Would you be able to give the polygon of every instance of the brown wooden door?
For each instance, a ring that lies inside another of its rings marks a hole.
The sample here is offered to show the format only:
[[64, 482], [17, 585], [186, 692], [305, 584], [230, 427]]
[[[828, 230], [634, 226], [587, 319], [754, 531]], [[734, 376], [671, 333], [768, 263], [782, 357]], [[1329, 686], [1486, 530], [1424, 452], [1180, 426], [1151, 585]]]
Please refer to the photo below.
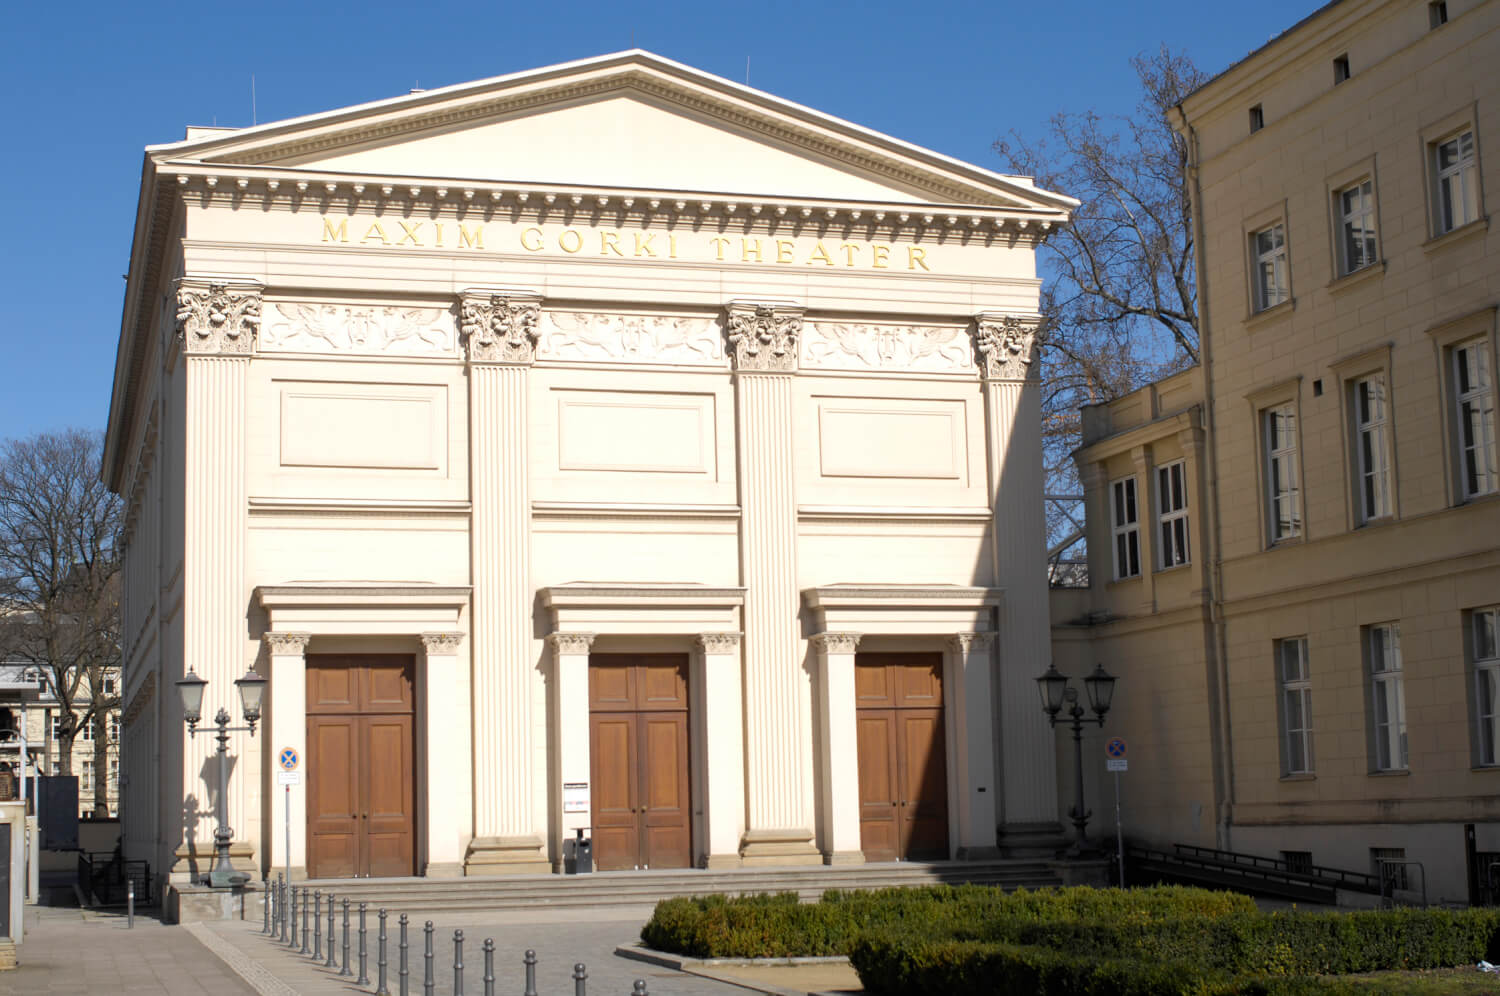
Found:
[[855, 684], [861, 830], [861, 847], [868, 861], [947, 858], [949, 852], [945, 729], [942, 698], [942, 654], [871, 653], [856, 655]]
[[600, 654], [589, 658], [592, 831], [595, 866], [600, 870], [691, 867], [691, 802], [689, 789], [687, 655], [644, 655]]
[[380, 877], [415, 874], [414, 658], [408, 655], [309, 655], [307, 659], [307, 763], [308, 874], [312, 877]]

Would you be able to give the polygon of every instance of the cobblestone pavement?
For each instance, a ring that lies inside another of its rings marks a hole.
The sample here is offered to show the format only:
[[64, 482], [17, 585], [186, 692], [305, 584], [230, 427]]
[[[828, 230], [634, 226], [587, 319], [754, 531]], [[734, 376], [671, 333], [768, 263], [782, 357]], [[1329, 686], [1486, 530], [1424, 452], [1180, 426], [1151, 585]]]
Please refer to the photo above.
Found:
[[0, 973], [0, 994], [148, 994], [236, 996], [257, 991], [183, 927], [167, 927], [152, 918], [137, 916], [134, 929], [127, 929], [125, 916], [76, 909], [26, 906], [24, 942], [18, 949], [18, 969]]
[[[496, 992], [515, 993], [524, 991], [524, 952], [529, 948], [537, 952], [536, 988], [540, 996], [574, 996], [573, 964], [585, 963], [587, 996], [630, 996], [636, 979], [645, 981], [651, 996], [726, 995], [746, 996], [746, 987], [621, 957], [613, 952], [618, 945], [635, 941], [650, 909], [607, 912], [614, 919], [598, 919], [605, 911], [589, 910], [570, 914], [559, 911], [508, 915], [452, 914], [450, 919], [434, 915], [434, 993], [444, 996], [454, 993], [454, 930], [463, 929], [464, 993], [483, 993], [483, 940], [494, 939]], [[236, 968], [252, 964], [272, 978], [253, 977], [258, 990], [269, 995], [374, 993], [378, 982], [376, 917], [373, 909], [368, 916], [367, 951], [368, 986], [355, 986], [358, 970], [358, 937], [350, 936], [350, 976], [341, 978], [321, 961], [299, 954], [300, 943], [294, 948], [283, 946], [261, 933], [259, 923], [235, 921], [202, 924], [204, 941]], [[410, 924], [410, 993], [421, 994], [423, 978], [423, 921]], [[396, 917], [389, 920], [387, 988], [394, 994], [399, 994]]]

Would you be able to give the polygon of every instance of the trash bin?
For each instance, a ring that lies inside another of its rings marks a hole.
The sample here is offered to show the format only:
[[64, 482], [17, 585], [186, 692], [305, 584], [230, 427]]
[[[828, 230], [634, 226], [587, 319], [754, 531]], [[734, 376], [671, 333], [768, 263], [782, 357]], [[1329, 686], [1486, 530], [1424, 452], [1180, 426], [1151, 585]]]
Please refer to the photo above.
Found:
[[576, 828], [574, 838], [563, 841], [564, 874], [577, 874], [593, 872], [592, 839], [584, 836], [585, 828]]

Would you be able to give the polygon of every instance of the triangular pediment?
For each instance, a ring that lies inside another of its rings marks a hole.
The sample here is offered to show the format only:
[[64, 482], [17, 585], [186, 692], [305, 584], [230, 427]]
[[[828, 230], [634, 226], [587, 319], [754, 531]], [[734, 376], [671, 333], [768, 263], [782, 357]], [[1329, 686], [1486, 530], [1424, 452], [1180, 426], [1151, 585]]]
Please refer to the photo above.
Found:
[[677, 191], [753, 197], [947, 205], [963, 204], [1041, 213], [1067, 212], [1073, 200], [1033, 188], [1027, 180], [993, 173], [644, 52], [637, 51], [432, 91], [152, 149], [161, 160], [293, 169], [365, 176], [391, 176], [631, 190]]

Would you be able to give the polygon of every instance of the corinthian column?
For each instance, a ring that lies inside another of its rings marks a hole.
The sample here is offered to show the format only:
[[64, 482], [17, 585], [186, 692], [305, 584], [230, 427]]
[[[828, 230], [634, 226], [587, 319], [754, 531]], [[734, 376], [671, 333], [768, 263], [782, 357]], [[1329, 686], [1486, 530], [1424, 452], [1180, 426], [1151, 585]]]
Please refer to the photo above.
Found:
[[[249, 359], [261, 311], [261, 285], [251, 282], [222, 282], [184, 278], [177, 287], [177, 334], [184, 357], [184, 456], [183, 665], [209, 682], [203, 713], [210, 717], [221, 706], [238, 716], [238, 697], [233, 685], [253, 659], [246, 648], [245, 617], [248, 595], [245, 573], [248, 518], [245, 457], [245, 391]], [[259, 812], [258, 798], [251, 793], [260, 776], [260, 740], [237, 732], [230, 735], [229, 752], [236, 760], [227, 786], [217, 784], [218, 765], [208, 763], [216, 748], [214, 735], [183, 736], [182, 812], [185, 826], [177, 857], [188, 862], [171, 870], [174, 881], [207, 871], [213, 857], [214, 802], [219, 792], [225, 795], [228, 826], [238, 829], [231, 841], [231, 857], [240, 870], [253, 871], [253, 850], [246, 832], [251, 814]]]
[[981, 362], [990, 447], [989, 470], [998, 583], [1005, 591], [999, 613], [996, 695], [999, 730], [996, 761], [1000, 794], [998, 802], [1002, 846], [1014, 850], [1049, 845], [1060, 832], [1057, 804], [1054, 739], [1036, 694], [1034, 679], [1050, 664], [1050, 633], [1045, 551], [1044, 486], [1036, 336], [1038, 317], [981, 313], [976, 320], [976, 349]]
[[808, 690], [802, 666], [797, 577], [792, 391], [802, 319], [800, 309], [732, 301], [728, 308], [728, 340], [735, 371], [741, 520], [741, 568], [745, 594], [745, 745], [747, 776], [747, 827], [740, 853], [745, 864], [815, 863], [821, 860], [812, 840], [811, 734], [808, 713]]
[[534, 798], [536, 754], [533, 749], [531, 608], [528, 395], [528, 372], [534, 357], [540, 298], [533, 293], [471, 290], [460, 296], [460, 324], [468, 358], [471, 501], [471, 572], [473, 589], [472, 652], [473, 694], [474, 836], [465, 859], [466, 875], [549, 871]]

